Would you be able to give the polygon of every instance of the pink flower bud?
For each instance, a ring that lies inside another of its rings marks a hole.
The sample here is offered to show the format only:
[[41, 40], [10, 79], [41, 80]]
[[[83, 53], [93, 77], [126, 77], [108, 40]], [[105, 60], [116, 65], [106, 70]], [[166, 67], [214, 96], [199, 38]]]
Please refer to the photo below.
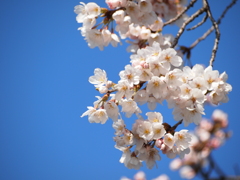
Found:
[[107, 81], [106, 87], [109, 88], [112, 86], [113, 82], [111, 81]]
[[145, 63], [143, 67], [145, 68], [143, 69], [149, 69], [149, 64], [147, 63]]
[[210, 145], [211, 147], [215, 149], [216, 148], [220, 147], [221, 143], [222, 144], [220, 139], [218, 138], [213, 138], [212, 140], [211, 138]]
[[163, 140], [162, 139], [158, 139], [157, 141], [156, 139], [155, 146], [158, 147], [160, 149], [163, 143]]

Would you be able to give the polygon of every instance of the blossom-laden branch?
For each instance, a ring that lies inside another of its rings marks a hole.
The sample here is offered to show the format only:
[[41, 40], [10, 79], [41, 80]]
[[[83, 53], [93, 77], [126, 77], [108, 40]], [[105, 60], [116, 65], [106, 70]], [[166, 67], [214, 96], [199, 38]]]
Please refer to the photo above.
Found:
[[[215, 173], [218, 177], [216, 179], [230, 179], [221, 169], [213, 158], [212, 155], [213, 151], [220, 147], [231, 135], [231, 131], [227, 131], [228, 123], [228, 119], [227, 114], [220, 110], [215, 110], [212, 115], [212, 119], [210, 120], [205, 119], [201, 121], [200, 125], [196, 128], [192, 134], [193, 137], [191, 143], [191, 149], [190, 153], [186, 155], [183, 159], [178, 159], [180, 158], [175, 159], [171, 162], [170, 167], [173, 170], [179, 170], [180, 174], [182, 178], [191, 179], [197, 175], [201, 176], [205, 180], [215, 179], [213, 178], [211, 178], [212, 172], [215, 171]], [[238, 176], [234, 177], [233, 175], [232, 179], [238, 179]]]
[[[105, 124], [108, 119], [112, 119], [115, 132], [114, 140], [116, 143], [115, 148], [119, 149], [123, 154], [119, 161], [124, 164], [127, 168], [139, 169], [145, 161], [149, 169], [153, 168], [157, 161], [161, 159], [159, 151], [171, 158], [178, 156], [182, 158], [190, 152], [190, 147], [191, 136], [185, 128], [177, 132], [176, 129], [182, 123], [187, 126], [191, 123], [200, 124], [206, 102], [217, 105], [228, 101], [228, 94], [232, 89], [231, 85], [227, 83], [227, 75], [225, 72], [221, 74], [210, 66], [206, 68], [197, 64], [192, 67], [184, 66], [182, 58], [174, 48], [177, 44], [187, 25], [200, 15], [205, 12], [215, 25], [215, 30], [218, 31], [216, 23], [212, 17], [209, 7], [206, 0], [203, 7], [186, 20], [184, 20], [184, 14], [197, 0], [192, 0], [188, 6], [183, 11], [179, 12], [184, 6], [183, 1], [157, 1], [141, 0], [137, 1], [119, 0], [107, 0], [106, 3], [110, 9], [100, 7], [95, 3], [89, 3], [76, 6], [74, 11], [77, 15], [76, 21], [83, 24], [79, 29], [87, 42], [90, 48], [99, 47], [100, 51], [111, 43], [114, 47], [121, 43], [120, 39], [131, 39], [128, 51], [133, 53], [130, 57], [130, 64], [126, 65], [124, 70], [119, 72], [120, 80], [116, 83], [108, 80], [106, 72], [99, 68], [95, 68], [93, 76], [89, 77], [89, 82], [94, 85], [100, 94], [104, 94], [102, 97], [96, 96], [98, 100], [93, 103], [93, 106], [89, 106], [87, 111], [83, 113], [81, 117], [88, 116], [89, 123], [98, 123]], [[177, 23], [180, 18], [184, 21], [173, 43], [170, 36], [162, 35], [163, 21], [171, 18], [171, 23]], [[173, 117], [177, 122], [173, 127], [164, 121], [161, 112], [153, 112], [157, 106], [166, 100], [169, 107], [173, 109]], [[136, 114], [137, 118], [133, 124], [132, 129], [127, 129], [121, 114], [129, 118]], [[140, 106], [146, 104], [151, 112], [144, 113], [148, 118], [143, 118]], [[102, 22], [95, 24], [103, 18]], [[217, 46], [213, 48], [217, 51]]]

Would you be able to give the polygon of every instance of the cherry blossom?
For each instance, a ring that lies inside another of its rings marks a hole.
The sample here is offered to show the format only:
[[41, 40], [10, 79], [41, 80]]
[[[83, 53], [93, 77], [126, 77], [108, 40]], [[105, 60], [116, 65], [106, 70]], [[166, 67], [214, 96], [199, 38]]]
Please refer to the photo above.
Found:
[[[130, 169], [138, 169], [145, 163], [150, 170], [156, 165], [156, 162], [161, 160], [160, 152], [171, 158], [178, 156], [183, 159], [192, 158], [193, 163], [198, 163], [198, 158], [194, 149], [199, 142], [204, 143], [204, 147], [201, 152], [200, 157], [207, 157], [212, 149], [218, 148], [226, 138], [226, 134], [220, 129], [228, 126], [227, 116], [220, 111], [216, 111], [213, 116], [214, 123], [212, 124], [201, 119], [205, 113], [205, 104], [211, 104], [218, 105], [229, 100], [228, 95], [232, 90], [232, 86], [227, 82], [228, 76], [226, 72], [220, 73], [211, 66], [204, 67], [203, 65], [197, 64], [190, 67], [185, 65], [184, 58], [184, 52], [178, 49], [176, 43], [177, 38], [170, 34], [163, 34], [163, 30], [168, 21], [180, 14], [181, 15], [174, 23], [180, 27], [189, 17], [185, 14], [180, 13], [186, 8], [186, 0], [178, 1], [163, 1], [141, 0], [134, 1], [124, 0], [106, 0], [107, 8], [101, 7], [94, 2], [90, 2], [86, 4], [82, 2], [78, 5], [74, 7], [74, 11], [77, 15], [75, 20], [82, 25], [78, 28], [90, 48], [98, 47], [101, 51], [110, 44], [115, 47], [122, 43], [121, 40], [125, 39], [128, 44], [127, 51], [131, 53], [129, 63], [118, 73], [120, 77], [119, 81], [115, 82], [108, 80], [106, 72], [100, 68], [96, 68], [93, 75], [89, 77], [89, 81], [103, 97], [98, 96], [93, 106], [88, 106], [86, 111], [80, 117], [88, 116], [89, 123], [96, 123], [105, 124], [109, 118], [112, 119], [112, 126], [115, 131], [115, 148], [123, 152], [120, 162]], [[169, 125], [170, 120], [165, 120], [161, 113], [153, 110], [158, 110], [158, 106], [166, 103], [172, 110], [173, 119], [177, 121], [175, 125]], [[182, 176], [186, 178], [190, 178], [195, 176], [196, 172], [181, 161], [177, 165], [173, 165], [174, 169], [184, 166], [181, 172]], [[175, 130], [183, 123], [185, 127], [192, 123], [199, 125], [196, 129], [195, 134], [189, 133], [187, 129]], [[132, 129], [126, 126], [125, 118], [135, 118], [132, 122]], [[146, 103], [150, 112], [142, 113], [140, 106]], [[158, 177], [159, 180], [168, 177]]]

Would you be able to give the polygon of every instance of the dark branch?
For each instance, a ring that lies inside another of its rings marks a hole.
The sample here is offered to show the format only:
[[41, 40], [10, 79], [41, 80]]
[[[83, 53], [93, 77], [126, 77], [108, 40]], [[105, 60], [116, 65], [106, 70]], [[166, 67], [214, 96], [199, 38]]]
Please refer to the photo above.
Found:
[[191, 28], [187, 29], [187, 31], [193, 30], [200, 26], [204, 23], [205, 23], [208, 17], [207, 13], [202, 20], [201, 22], [200, 22], [196, 25]]
[[[200, 42], [208, 37], [209, 34], [210, 36], [210, 34], [214, 29], [213, 25], [211, 28], [206, 31], [203, 35], [194, 42], [192, 44], [189, 48], [192, 49]], [[237, 0], [232, 0], [232, 1], [225, 9], [217, 21], [217, 24], [220, 24], [222, 19], [223, 17], [224, 19], [225, 15], [230, 8], [235, 4]]]
[[211, 154], [208, 156], [208, 159], [210, 163], [218, 174], [219, 175], [219, 179], [225, 179], [226, 175], [225, 177], [225, 174], [220, 168], [214, 160]]
[[182, 125], [183, 120], [184, 119], [181, 120], [178, 122], [173, 126], [171, 128], [172, 131], [176, 129], [181, 123]]
[[189, 7], [193, 7], [194, 3], [198, 0], [192, 0], [186, 8], [180, 13], [175, 17], [164, 23], [163, 27], [176, 21], [187, 11], [189, 11], [187, 10], [191, 8]]
[[206, 13], [207, 11], [208, 16], [210, 19], [212, 23], [215, 30], [215, 39], [214, 46], [212, 52], [212, 54], [209, 65], [212, 66], [216, 56], [216, 54], [218, 47], [220, 37], [220, 33], [217, 22], [214, 19], [211, 12], [210, 7], [207, 0], [203, 0], [204, 4], [204, 6], [208, 7], [207, 8]]
[[174, 48], [177, 44], [180, 37], [184, 31], [187, 25], [191, 22], [201, 14], [206, 11], [206, 6], [204, 6], [196, 12], [184, 22], [182, 26], [179, 30], [177, 35], [174, 40], [172, 45], [171, 48]]

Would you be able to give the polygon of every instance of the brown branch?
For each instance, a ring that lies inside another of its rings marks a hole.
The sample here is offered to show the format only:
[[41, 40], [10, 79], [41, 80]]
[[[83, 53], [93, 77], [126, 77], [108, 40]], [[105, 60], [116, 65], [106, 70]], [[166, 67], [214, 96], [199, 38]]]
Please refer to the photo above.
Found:
[[173, 42], [171, 46], [171, 48], [174, 48], [177, 44], [180, 37], [184, 31], [187, 25], [200, 15], [204, 12], [206, 11], [206, 6], [203, 6], [202, 8], [197, 11], [183, 23], [182, 27], [179, 29], [178, 33]]
[[[240, 176], [225, 176], [225, 180], [240, 180]], [[221, 180], [218, 178], [209, 178], [211, 179], [207, 179], [210, 180]]]
[[200, 26], [204, 23], [205, 23], [208, 17], [207, 13], [202, 20], [201, 22], [200, 22], [196, 25], [191, 28], [187, 29], [187, 31], [193, 30]]
[[211, 154], [208, 156], [208, 159], [210, 164], [215, 170], [219, 176], [219, 178], [225, 178], [226, 176], [224, 172], [222, 171], [218, 165], [214, 160]]
[[237, 1], [238, 0], [232, 0], [232, 1], [225, 9], [220, 17], [217, 22], [219, 25], [221, 22], [222, 18], [224, 18], [224, 17], [227, 12]]
[[[206, 31], [203, 35], [192, 43], [189, 48], [192, 49], [200, 42], [205, 39], [206, 39], [207, 36], [210, 35], [210, 34], [214, 29], [213, 25], [211, 28]], [[237, 0], [232, 0], [232, 1], [225, 9], [217, 21], [217, 24], [220, 24], [222, 19], [230, 8], [235, 4]]]
[[182, 124], [183, 120], [184, 119], [181, 120], [175, 124], [175, 125], [171, 127], [171, 130], [174, 130], [174, 132], [176, 128], [181, 124]]
[[193, 7], [194, 3], [198, 0], [192, 0], [187, 7], [183, 8], [185, 9], [175, 17], [164, 23], [163, 27], [176, 21], [187, 11], [189, 11], [187, 10], [191, 8], [189, 7]]
[[212, 23], [215, 30], [215, 40], [212, 52], [211, 58], [209, 64], [211, 66], [213, 66], [213, 63], [215, 59], [217, 50], [218, 48], [218, 46], [220, 38], [220, 33], [219, 28], [217, 23], [214, 19], [211, 12], [210, 7], [207, 0], [203, 0], [204, 6], [205, 6], [207, 7], [207, 11], [206, 11]]
[[213, 25], [209, 30], [208, 30], [199, 38], [193, 43], [191, 44], [193, 45], [190, 45], [189, 49], [193, 49], [199, 42], [205, 39], [206, 39], [206, 38], [214, 29]]

